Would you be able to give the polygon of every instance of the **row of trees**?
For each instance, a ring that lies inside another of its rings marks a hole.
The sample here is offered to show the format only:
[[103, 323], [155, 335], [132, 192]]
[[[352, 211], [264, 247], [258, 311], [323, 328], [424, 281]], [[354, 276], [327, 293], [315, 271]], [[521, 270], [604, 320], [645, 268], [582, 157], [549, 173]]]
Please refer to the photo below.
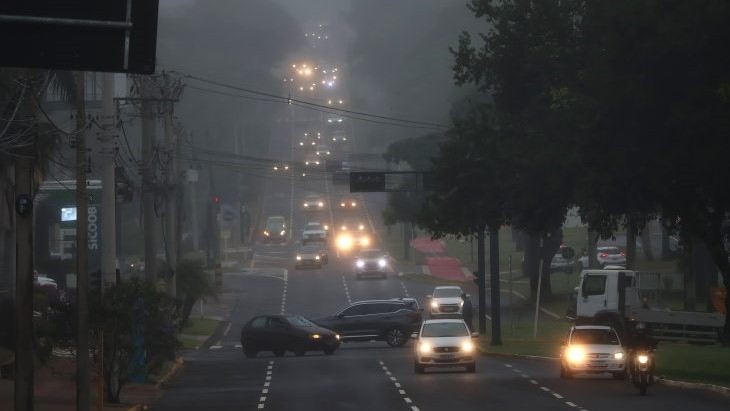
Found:
[[[721, 0], [619, 0], [610, 2], [573, 0], [472, 0], [468, 6], [484, 23], [485, 30], [476, 38], [465, 31], [452, 51], [455, 60], [454, 77], [458, 85], [477, 86], [481, 94], [453, 109], [454, 126], [433, 162], [436, 188], [426, 199], [416, 220], [435, 235], [472, 235], [484, 227], [494, 230], [507, 224], [537, 238], [557, 238], [568, 209], [577, 205], [591, 230], [607, 238], [622, 226], [628, 231], [629, 261], [633, 261], [632, 241], [648, 220], [659, 218], [668, 229], [680, 234], [685, 244], [706, 246], [726, 284], [730, 284], [730, 264], [723, 240], [730, 210], [730, 169], [725, 165], [730, 146], [730, 55], [724, 52], [724, 41], [730, 34], [730, 4]], [[725, 325], [726, 342], [730, 343], [730, 322]]]

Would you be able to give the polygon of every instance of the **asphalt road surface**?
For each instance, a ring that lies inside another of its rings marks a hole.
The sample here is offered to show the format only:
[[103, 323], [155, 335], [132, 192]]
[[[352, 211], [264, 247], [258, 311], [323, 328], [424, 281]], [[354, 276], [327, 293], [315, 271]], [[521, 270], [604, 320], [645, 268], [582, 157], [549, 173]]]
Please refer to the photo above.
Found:
[[[730, 398], [711, 392], [658, 385], [650, 387], [648, 396], [644, 397], [628, 382], [599, 377], [560, 380], [558, 363], [541, 360], [523, 360], [481, 357], [477, 361], [476, 374], [468, 374], [459, 369], [429, 371], [424, 375], [415, 374], [413, 368], [413, 341], [402, 348], [390, 348], [383, 342], [344, 343], [333, 356], [312, 352], [301, 358], [290, 354], [276, 359], [271, 353], [260, 353], [256, 359], [246, 359], [242, 354], [239, 338], [241, 328], [253, 315], [287, 313], [315, 317], [337, 312], [352, 301], [413, 296], [423, 305], [424, 297], [432, 291], [435, 284], [399, 278], [395, 273], [384, 280], [355, 280], [352, 257], [330, 250], [330, 263], [322, 269], [294, 270], [292, 260], [303, 225], [309, 221], [319, 221], [331, 225], [348, 215], [366, 219], [381, 210], [360, 210], [344, 212], [329, 207], [347, 188], [330, 184], [322, 172], [310, 171], [303, 179], [296, 163], [305, 157], [291, 141], [291, 134], [298, 135], [305, 127], [298, 127], [273, 137], [272, 158], [290, 162], [295, 166], [287, 173], [272, 174], [268, 180], [262, 221], [273, 215], [285, 216], [290, 223], [290, 237], [286, 244], [256, 245], [251, 265], [247, 269], [224, 274], [224, 289], [237, 291], [236, 303], [232, 306], [230, 326], [215, 344], [186, 354], [184, 371], [166, 387], [163, 398], [151, 408], [158, 410], [404, 410], [568, 410], [721, 410], [730, 410]], [[322, 194], [328, 204], [324, 211], [304, 211], [300, 204], [303, 196], [310, 193]], [[368, 194], [369, 198], [360, 196], [361, 204], [384, 204], [382, 194]], [[346, 158], [346, 147], [333, 147], [333, 157]]]

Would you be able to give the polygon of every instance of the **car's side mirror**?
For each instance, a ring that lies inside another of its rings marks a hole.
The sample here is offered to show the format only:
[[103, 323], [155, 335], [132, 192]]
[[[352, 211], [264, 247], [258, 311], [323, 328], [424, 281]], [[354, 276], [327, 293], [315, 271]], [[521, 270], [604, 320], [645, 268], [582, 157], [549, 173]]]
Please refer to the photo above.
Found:
[[474, 332], [475, 333], [471, 333], [471, 338], [474, 339], [475, 339], [480, 337], [480, 333]]

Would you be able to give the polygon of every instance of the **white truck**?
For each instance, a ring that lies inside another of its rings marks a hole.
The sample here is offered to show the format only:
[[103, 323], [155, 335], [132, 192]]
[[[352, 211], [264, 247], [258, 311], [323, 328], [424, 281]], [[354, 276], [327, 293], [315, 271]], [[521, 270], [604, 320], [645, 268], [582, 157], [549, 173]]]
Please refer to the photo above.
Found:
[[308, 222], [304, 227], [302, 231], [302, 244], [306, 245], [306, 244], [314, 242], [318, 242], [327, 243], [327, 230], [321, 223], [317, 222]]
[[630, 325], [637, 322], [645, 323], [652, 336], [657, 340], [709, 343], [716, 341], [720, 337], [725, 321], [725, 315], [720, 313], [678, 311], [652, 308], [647, 301], [642, 300], [642, 278], [648, 283], [651, 274], [622, 269], [582, 270], [580, 286], [576, 288], [576, 324], [599, 324], [613, 326], [623, 337], [631, 330]]

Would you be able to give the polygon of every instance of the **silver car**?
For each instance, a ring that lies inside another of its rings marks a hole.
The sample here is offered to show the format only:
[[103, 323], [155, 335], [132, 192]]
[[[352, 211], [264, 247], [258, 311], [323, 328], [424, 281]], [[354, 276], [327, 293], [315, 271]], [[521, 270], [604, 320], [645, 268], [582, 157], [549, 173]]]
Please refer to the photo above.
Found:
[[460, 317], [462, 312], [463, 301], [461, 297], [464, 292], [460, 286], [437, 286], [434, 290], [432, 295], [426, 297], [430, 299], [429, 308], [429, 313], [431, 318], [444, 317]]

